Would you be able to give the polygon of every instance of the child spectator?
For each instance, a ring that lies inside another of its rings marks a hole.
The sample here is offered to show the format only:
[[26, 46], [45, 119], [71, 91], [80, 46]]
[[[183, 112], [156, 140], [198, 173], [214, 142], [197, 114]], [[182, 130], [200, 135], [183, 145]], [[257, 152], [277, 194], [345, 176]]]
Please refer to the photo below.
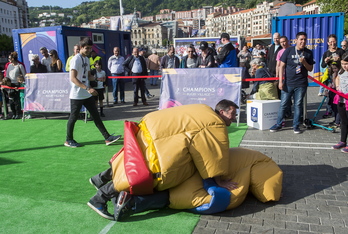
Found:
[[[337, 105], [332, 103], [335, 95], [336, 94], [332, 92], [325, 89], [324, 92], [324, 93], [328, 98], [326, 110], [326, 112], [323, 116], [323, 118], [335, 117], [335, 121], [331, 123], [335, 125], [336, 121], [336, 115], [338, 115], [337, 109]], [[337, 78], [339, 70], [340, 70], [340, 63], [333, 62], [333, 63], [328, 66], [327, 71], [327, 75], [325, 72], [324, 76], [322, 77], [325, 77], [325, 74], [329, 78], [323, 83], [330, 87], [334, 89], [335, 89], [335, 79]]]
[[[0, 95], [0, 118], [3, 118], [2, 110], [3, 102], [3, 95], [1, 90]], [[0, 86], [1, 88], [3, 78], [4, 78], [2, 70], [2, 68], [0, 68]]]
[[18, 89], [19, 85], [17, 84], [11, 83], [11, 79], [7, 77], [6, 76], [3, 80], [3, 84], [4, 86], [8, 86], [10, 88], [4, 88], [3, 90], [5, 94], [5, 98], [8, 97], [10, 106], [12, 113], [12, 119], [19, 119], [20, 117], [21, 111], [20, 104], [19, 91]]
[[[334, 149], [341, 149], [342, 152], [347, 153], [348, 153], [347, 141], [348, 129], [348, 100], [338, 95], [336, 95], [334, 101], [335, 104], [337, 104], [338, 112], [340, 116], [341, 120], [341, 133], [340, 142], [332, 147]], [[342, 56], [341, 65], [342, 68], [338, 75], [336, 81], [336, 90], [344, 94], [348, 95], [348, 53], [346, 53]]]
[[[21, 110], [23, 111], [24, 107], [24, 100], [25, 94], [25, 90], [23, 89], [19, 89], [19, 93], [20, 101]], [[23, 76], [21, 75], [17, 77], [17, 82], [18, 80], [19, 87], [23, 87], [24, 88], [25, 86], [25, 80]]]
[[101, 117], [105, 117], [105, 115], [103, 112], [103, 105], [105, 86], [106, 74], [104, 70], [102, 70], [102, 65], [101, 60], [97, 60], [94, 64], [95, 70], [94, 77], [95, 75], [96, 81], [94, 84], [92, 82], [91, 85], [98, 93], [98, 95], [94, 97], [96, 101], [96, 105], [98, 109], [98, 102], [99, 100], [100, 115]]

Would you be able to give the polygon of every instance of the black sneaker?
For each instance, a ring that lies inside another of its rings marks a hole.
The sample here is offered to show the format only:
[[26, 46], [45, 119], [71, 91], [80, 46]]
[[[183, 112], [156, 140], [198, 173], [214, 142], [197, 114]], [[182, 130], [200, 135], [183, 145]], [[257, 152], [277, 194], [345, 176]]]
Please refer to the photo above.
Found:
[[107, 211], [107, 205], [104, 203], [102, 203], [94, 202], [92, 199], [86, 204], [101, 216], [106, 219], [113, 220], [114, 220], [114, 216]]
[[81, 147], [81, 145], [74, 140], [67, 140], [66, 142], [65, 140], [64, 146], [65, 146], [73, 148]]
[[129, 203], [131, 201], [132, 197], [133, 196], [128, 193], [129, 192], [121, 191], [117, 199], [116, 205], [115, 203], [114, 206], [114, 220], [117, 221], [125, 218], [131, 215], [132, 211], [133, 212], [131, 207]]
[[299, 134], [302, 133], [302, 132], [299, 127], [294, 127], [294, 129], [293, 129], [295, 134]]
[[117, 136], [111, 135], [105, 140], [106, 145], [109, 145], [115, 142], [121, 138], [121, 135], [115, 135]]

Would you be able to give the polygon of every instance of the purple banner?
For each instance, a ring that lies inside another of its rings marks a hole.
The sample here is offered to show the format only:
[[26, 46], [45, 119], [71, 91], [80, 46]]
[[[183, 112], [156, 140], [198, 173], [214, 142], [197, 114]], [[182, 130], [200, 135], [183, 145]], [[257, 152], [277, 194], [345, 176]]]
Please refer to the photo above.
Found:
[[240, 107], [241, 86], [242, 74], [243, 68], [236, 67], [234, 68], [207, 68], [185, 69], [163, 69], [162, 82], [159, 109], [163, 109], [171, 107], [189, 104], [195, 104], [200, 103], [208, 105], [213, 108], [220, 100], [225, 99], [232, 100]]
[[26, 89], [25, 96], [24, 111], [51, 112], [70, 112], [70, 102], [69, 98], [70, 86], [69, 73], [42, 73], [40, 74], [27, 74], [25, 80], [26, 78]]

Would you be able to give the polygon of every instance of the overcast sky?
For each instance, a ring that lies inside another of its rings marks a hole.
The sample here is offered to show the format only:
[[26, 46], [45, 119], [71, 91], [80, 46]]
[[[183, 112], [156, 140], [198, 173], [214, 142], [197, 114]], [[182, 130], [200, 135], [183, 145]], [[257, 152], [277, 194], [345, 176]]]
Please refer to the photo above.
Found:
[[43, 5], [48, 6], [59, 6], [63, 8], [71, 8], [76, 6], [82, 3], [83, 2], [96, 1], [100, 1], [98, 0], [59, 0], [61, 1], [53, 0], [27, 0], [28, 6], [31, 7], [39, 6], [39, 7]]

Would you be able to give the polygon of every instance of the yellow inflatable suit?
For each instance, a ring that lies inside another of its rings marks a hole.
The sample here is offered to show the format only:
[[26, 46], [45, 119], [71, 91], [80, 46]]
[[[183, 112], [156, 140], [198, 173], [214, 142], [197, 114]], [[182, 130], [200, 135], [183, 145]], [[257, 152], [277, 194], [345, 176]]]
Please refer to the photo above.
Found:
[[[283, 173], [282, 171], [273, 160], [260, 152], [243, 148], [231, 148], [229, 151], [229, 171], [228, 175], [232, 180], [234, 182], [238, 183], [238, 188], [230, 191], [229, 204], [226, 209], [232, 209], [240, 205], [245, 199], [248, 193], [251, 192], [260, 202], [275, 201], [279, 201], [281, 194]], [[169, 190], [170, 192], [170, 208], [177, 209], [190, 209], [210, 203], [212, 197], [203, 187], [203, 180], [196, 172], [193, 176], [178, 186]]]
[[[191, 177], [197, 171], [200, 177], [204, 179], [219, 176], [224, 176], [228, 174], [229, 159], [228, 155], [229, 149], [229, 142], [225, 123], [221, 117], [212, 110], [209, 106], [202, 104], [192, 104], [156, 111], [148, 114], [143, 118], [139, 124], [140, 129], [136, 134], [136, 138], [148, 168], [154, 176], [153, 183], [153, 187], [159, 191], [165, 190], [179, 185]], [[118, 156], [113, 160], [111, 164], [113, 172], [113, 183], [117, 191], [130, 191], [130, 185], [125, 171], [124, 160], [124, 152], [120, 152]]]

